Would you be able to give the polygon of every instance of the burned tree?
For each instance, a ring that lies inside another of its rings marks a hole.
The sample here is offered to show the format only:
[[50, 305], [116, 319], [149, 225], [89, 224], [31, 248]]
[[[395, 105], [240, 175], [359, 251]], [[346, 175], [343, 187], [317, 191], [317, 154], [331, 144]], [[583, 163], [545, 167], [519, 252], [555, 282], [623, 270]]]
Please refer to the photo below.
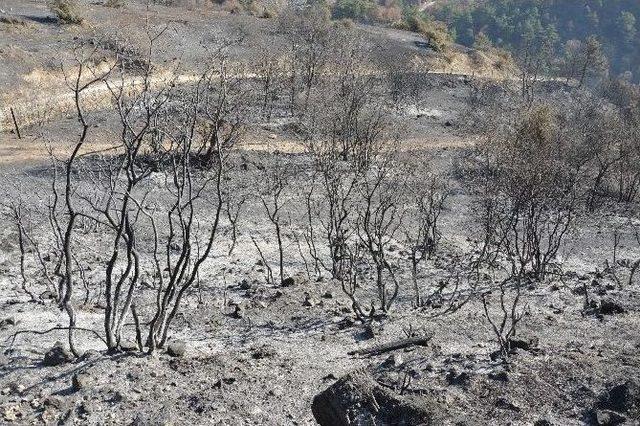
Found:
[[422, 167], [417, 167], [414, 179], [410, 179], [411, 191], [405, 220], [402, 227], [402, 231], [404, 235], [404, 242], [408, 249], [411, 266], [411, 275], [414, 292], [414, 306], [422, 306], [424, 302], [418, 280], [418, 271], [420, 264], [434, 255], [441, 238], [441, 233], [439, 227], [439, 221], [448, 193], [445, 183], [437, 176], [429, 172], [424, 162]]
[[577, 175], [568, 165], [567, 150], [552, 111], [548, 108], [540, 108], [529, 113], [518, 123], [513, 131], [490, 139], [484, 147], [485, 179], [482, 184], [481, 210], [484, 244], [482, 250], [482, 257], [492, 262], [502, 258], [510, 260], [512, 276], [530, 275], [537, 279], [543, 279], [555, 261], [564, 239], [573, 224], [579, 205]]

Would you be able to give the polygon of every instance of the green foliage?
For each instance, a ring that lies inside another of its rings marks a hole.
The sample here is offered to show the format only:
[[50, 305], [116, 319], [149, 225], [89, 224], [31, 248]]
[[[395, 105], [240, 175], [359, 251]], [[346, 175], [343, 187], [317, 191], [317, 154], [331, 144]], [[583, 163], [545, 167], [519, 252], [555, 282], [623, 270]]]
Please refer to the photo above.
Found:
[[433, 20], [419, 13], [412, 13], [404, 19], [406, 20], [407, 29], [420, 34], [424, 36], [430, 46], [437, 51], [444, 51], [452, 43], [452, 37], [444, 24]]
[[81, 24], [84, 20], [80, 13], [78, 4], [73, 0], [51, 0], [48, 2], [48, 6], [51, 12], [55, 14], [60, 21], [66, 24]]
[[572, 40], [586, 41], [589, 36], [595, 36], [603, 44], [602, 48], [616, 74], [632, 70], [635, 80], [640, 80], [640, 25], [637, 20], [640, 15], [640, 1], [636, 0], [501, 0], [461, 2], [457, 0], [451, 0], [436, 11], [436, 18], [445, 22], [457, 33], [457, 42], [469, 46], [473, 45], [478, 34], [483, 32], [495, 46], [502, 47], [516, 51], [533, 39], [552, 37], [554, 52], [560, 52], [567, 41]]

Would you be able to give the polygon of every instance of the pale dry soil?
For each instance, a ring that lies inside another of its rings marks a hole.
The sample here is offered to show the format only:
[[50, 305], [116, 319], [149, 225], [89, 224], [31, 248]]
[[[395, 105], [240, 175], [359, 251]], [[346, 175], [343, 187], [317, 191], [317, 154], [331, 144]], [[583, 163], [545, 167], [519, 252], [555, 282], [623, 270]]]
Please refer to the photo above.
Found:
[[[174, 358], [162, 351], [150, 357], [128, 353], [106, 355], [100, 342], [88, 333], [78, 332], [78, 347], [89, 354], [77, 362], [55, 367], [42, 366], [43, 354], [58, 340], [64, 340], [63, 332], [12, 335], [21, 330], [41, 331], [66, 324], [66, 318], [51, 301], [32, 303], [20, 290], [15, 229], [4, 218], [1, 237], [0, 319], [12, 318], [1, 330], [0, 411], [3, 421], [16, 423], [118, 424], [315, 424], [310, 408], [313, 397], [343, 375], [357, 368], [371, 368], [381, 382], [395, 387], [409, 370], [414, 377], [407, 392], [419, 393], [442, 403], [451, 424], [533, 424], [544, 419], [554, 425], [591, 424], [594, 405], [607, 387], [638, 375], [640, 364], [638, 284], [620, 289], [609, 275], [600, 273], [609, 254], [612, 228], [631, 213], [626, 211], [583, 218], [561, 252], [567, 274], [561, 278], [525, 289], [526, 316], [518, 336], [534, 336], [540, 341], [535, 351], [518, 351], [512, 358], [506, 381], [494, 377], [505, 368], [489, 358], [496, 347], [478, 299], [473, 299], [454, 313], [443, 315], [443, 307], [412, 308], [408, 274], [402, 273], [402, 295], [389, 315], [373, 324], [373, 337], [363, 325], [350, 321], [349, 303], [337, 284], [329, 279], [307, 280], [289, 227], [285, 232], [286, 274], [297, 277], [293, 288], [266, 284], [263, 268], [249, 236], [259, 236], [268, 259], [276, 259], [271, 229], [256, 199], [249, 203], [235, 252], [228, 257], [228, 236], [221, 239], [202, 273], [200, 286], [186, 298], [181, 316], [174, 323], [172, 339], [186, 341], [186, 355]], [[442, 221], [444, 242], [439, 255], [429, 263], [422, 276], [425, 295], [434, 290], [439, 282], [455, 275], [454, 255], [471, 251], [477, 239], [476, 228], [471, 210], [471, 198], [463, 182], [456, 181]], [[372, 357], [352, 356], [348, 352], [405, 337], [402, 331], [408, 328], [435, 335], [428, 346], [395, 351], [390, 362], [388, 354]], [[584, 311], [583, 283], [593, 299], [612, 299], [625, 308], [625, 313], [598, 317]], [[21, 163], [6, 168], [26, 175], [21, 190], [42, 193], [47, 176], [43, 168]], [[101, 331], [102, 305], [93, 298], [83, 306], [81, 289], [78, 295], [79, 325]], [[240, 156], [248, 165], [240, 180], [254, 182], [259, 164], [269, 166], [273, 154], [250, 150]], [[436, 146], [426, 149], [443, 169], [449, 168], [465, 148]], [[78, 245], [100, 263], [100, 236], [89, 232], [81, 235]], [[626, 239], [620, 258], [638, 256], [637, 250]], [[98, 266], [89, 278], [96, 286], [103, 279]], [[34, 280], [29, 284], [36, 293], [46, 290], [41, 281]], [[79, 390], [73, 386], [73, 377], [82, 372], [83, 383]], [[396, 258], [406, 255], [399, 243], [391, 255]], [[307, 162], [303, 154], [293, 154], [289, 161]], [[243, 318], [233, 316], [235, 305], [243, 306]], [[304, 206], [293, 203], [289, 208], [299, 213]], [[153, 290], [143, 288], [144, 298], [151, 298]], [[133, 324], [127, 324], [126, 335], [133, 336]], [[310, 296], [313, 307], [303, 303]], [[304, 189], [294, 185], [294, 193]], [[491, 314], [499, 314], [494, 304]]]

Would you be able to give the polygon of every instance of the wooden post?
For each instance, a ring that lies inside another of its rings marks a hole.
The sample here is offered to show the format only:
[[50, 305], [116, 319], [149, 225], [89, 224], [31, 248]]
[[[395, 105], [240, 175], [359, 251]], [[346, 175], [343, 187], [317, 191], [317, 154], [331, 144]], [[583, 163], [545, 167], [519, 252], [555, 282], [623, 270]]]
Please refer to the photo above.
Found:
[[21, 136], [19, 128], [16, 117], [14, 111], [12, 107], [10, 107], [10, 110], [15, 128], [18, 138], [21, 139]]

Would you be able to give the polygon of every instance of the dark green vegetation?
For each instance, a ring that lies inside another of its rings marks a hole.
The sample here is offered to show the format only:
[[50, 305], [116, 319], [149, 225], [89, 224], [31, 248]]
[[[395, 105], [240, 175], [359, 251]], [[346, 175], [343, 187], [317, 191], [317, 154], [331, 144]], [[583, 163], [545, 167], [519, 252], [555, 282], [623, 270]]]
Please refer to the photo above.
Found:
[[496, 46], [506, 48], [517, 53], [530, 42], [550, 43], [557, 55], [564, 55], [577, 40], [585, 41], [591, 37], [598, 39], [609, 62], [612, 73], [616, 75], [629, 72], [636, 82], [640, 77], [640, 22], [640, 3], [636, 0], [479, 0], [470, 2], [450, 1], [434, 11], [434, 17], [447, 23], [459, 43], [469, 46], [487, 38]]

